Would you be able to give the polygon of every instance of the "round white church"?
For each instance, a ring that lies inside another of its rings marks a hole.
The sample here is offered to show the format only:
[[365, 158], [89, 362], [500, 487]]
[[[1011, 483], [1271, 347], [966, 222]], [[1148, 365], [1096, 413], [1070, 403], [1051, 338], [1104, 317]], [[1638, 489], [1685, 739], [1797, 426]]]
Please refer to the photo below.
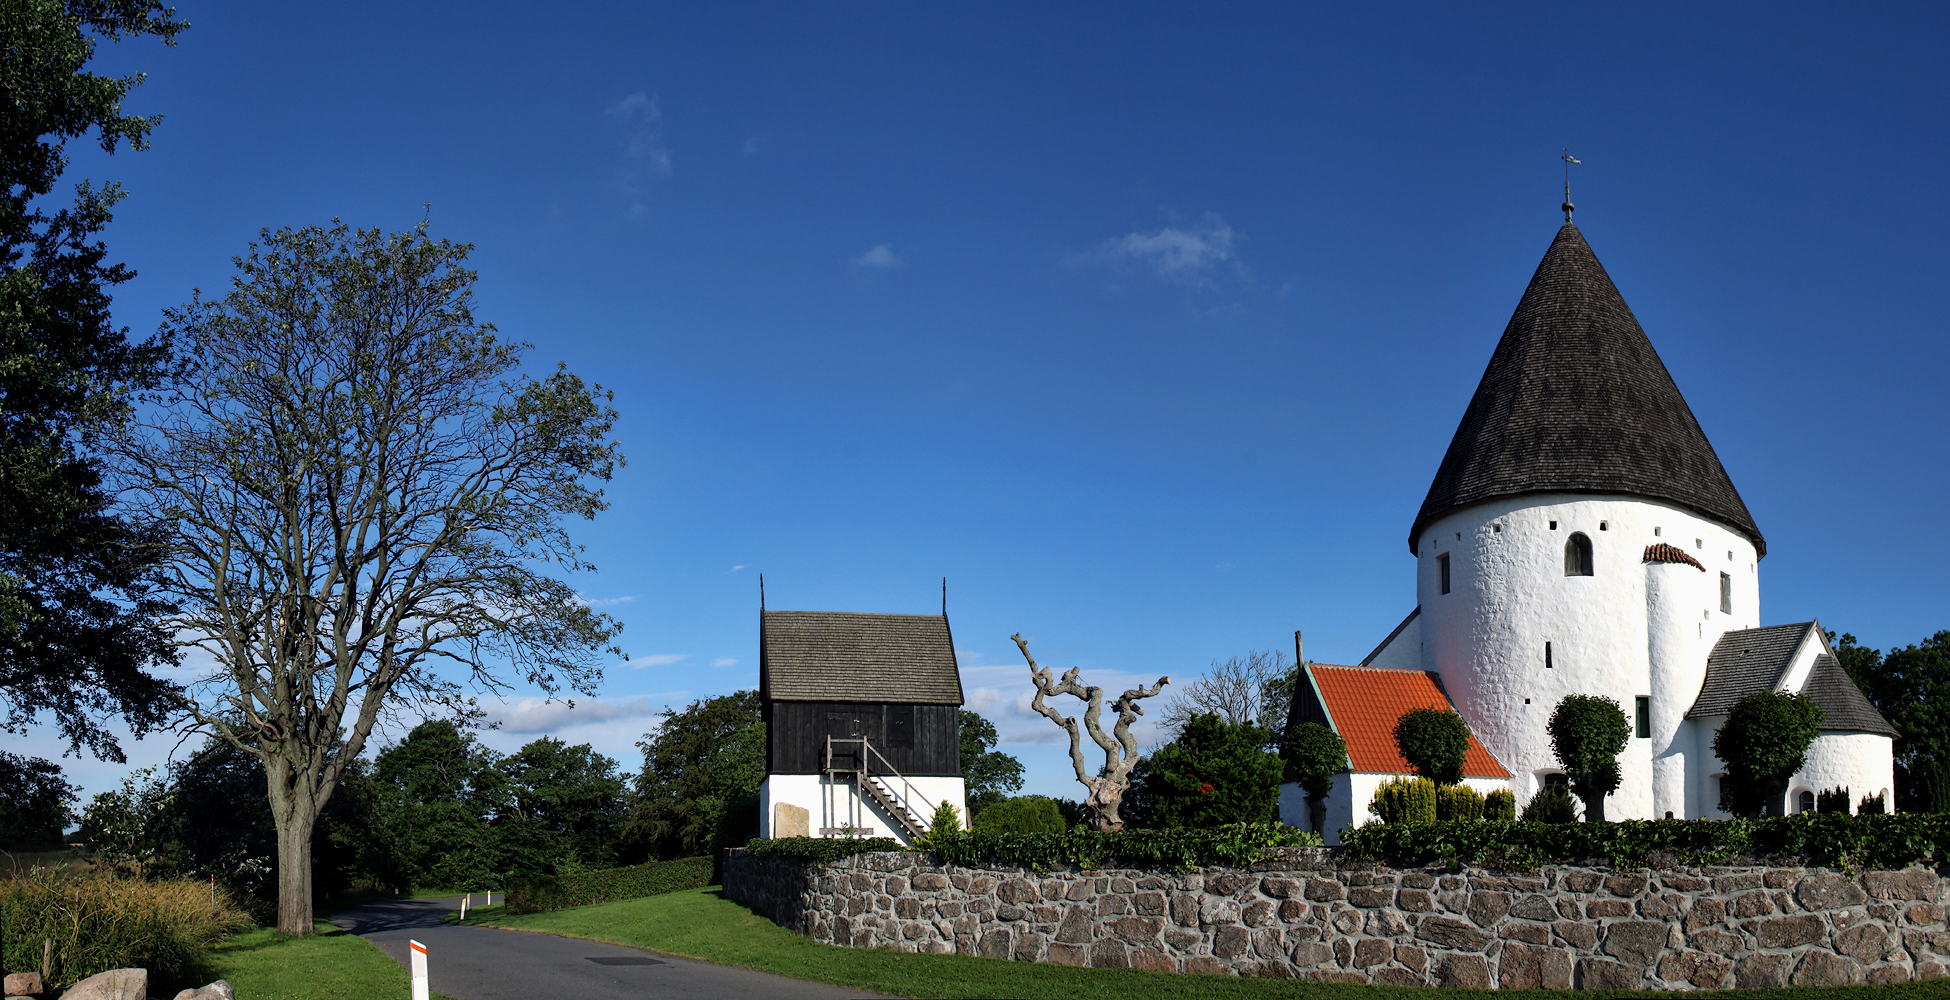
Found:
[[[1827, 713], [1821, 734], [1772, 814], [1812, 809], [1816, 791], [1846, 786], [1851, 803], [1878, 794], [1891, 803], [1893, 731], [1842, 670], [1818, 621], [1762, 627], [1758, 568], [1767, 543], [1666, 368], [1579, 230], [1567, 220], [1552, 242], [1493, 354], [1407, 537], [1417, 563], [1416, 609], [1358, 666], [1309, 665], [1289, 718], [1331, 725], [1348, 741], [1353, 765], [1329, 797], [1329, 831], [1365, 822], [1373, 786], [1406, 768], [1385, 730], [1415, 696], [1400, 671], [1425, 675], [1467, 722], [1484, 754], [1472, 752], [1469, 785], [1510, 788], [1521, 804], [1559, 771], [1545, 726], [1560, 698], [1573, 693], [1606, 695], [1622, 704], [1635, 733], [1620, 759], [1622, 782], [1604, 806], [1607, 818], [1717, 818], [1723, 763], [1712, 754], [1713, 736], [1736, 700], [1761, 688], [1804, 693]], [[1304, 793], [1291, 784], [1282, 789], [1282, 815], [1305, 816]]]

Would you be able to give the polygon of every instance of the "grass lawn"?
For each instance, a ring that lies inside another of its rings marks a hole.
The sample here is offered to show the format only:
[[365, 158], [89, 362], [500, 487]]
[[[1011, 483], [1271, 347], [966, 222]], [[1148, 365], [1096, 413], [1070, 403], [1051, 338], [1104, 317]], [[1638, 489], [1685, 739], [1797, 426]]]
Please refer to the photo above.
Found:
[[406, 996], [410, 985], [407, 972], [372, 944], [329, 925], [320, 924], [317, 934], [302, 938], [286, 937], [267, 927], [231, 937], [217, 946], [208, 959], [214, 977], [229, 981], [238, 996], [250, 1000], [365, 1000]]
[[[1565, 999], [1565, 993], [1540, 991], [1477, 991], [1307, 983], [1110, 969], [1100, 970], [965, 957], [840, 948], [818, 943], [782, 928], [709, 888], [538, 914], [510, 915], [499, 905], [470, 913], [467, 923], [530, 930], [625, 945], [798, 978], [916, 998], [1038, 998], [1113, 997], [1119, 1000], [1164, 1000], [1168, 998], [1325, 998], [1329, 1000], [1430, 1000], [1467, 995], [1485, 1000], [1521, 997]], [[1767, 997], [1773, 1000], [1950, 1000], [1950, 979], [1892, 986], [1724, 992], [1715, 997]], [[1625, 995], [1671, 997], [1671, 993], [1588, 992], [1577, 996]]]

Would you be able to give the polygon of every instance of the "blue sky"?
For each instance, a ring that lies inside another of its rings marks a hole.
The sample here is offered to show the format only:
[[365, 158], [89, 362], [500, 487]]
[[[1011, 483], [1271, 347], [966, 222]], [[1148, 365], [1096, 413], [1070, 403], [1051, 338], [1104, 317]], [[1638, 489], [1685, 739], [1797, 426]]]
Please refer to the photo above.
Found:
[[[482, 317], [534, 345], [537, 371], [559, 362], [615, 390], [628, 465], [610, 486], [611, 510], [581, 532], [602, 571], [577, 584], [624, 622], [630, 660], [573, 711], [512, 697], [490, 742], [507, 750], [547, 731], [625, 759], [660, 707], [756, 684], [758, 572], [776, 609], [933, 612], [943, 575], [972, 705], [998, 721], [1038, 792], [1076, 796], [1055, 726], [1026, 713], [1027, 677], [1007, 636], [1030, 635], [1040, 658], [1109, 686], [1166, 673], [1185, 680], [1217, 659], [1306, 637], [1311, 659], [1354, 663], [1413, 606], [1408, 527], [1499, 333], [1560, 221], [1561, 146], [1572, 148], [1577, 220], [1666, 361], [1767, 537], [1763, 621], [1820, 620], [1885, 648], [1950, 628], [1950, 578], [1927, 552], [1946, 511], [1946, 138], [1945, 14], [1940, 6], [1248, 5], [667, 5], [183, 4], [190, 29], [174, 50], [143, 41], [103, 49], [101, 69], [148, 72], [129, 109], [165, 115], [150, 152], [105, 157], [77, 144], [70, 178], [119, 179], [128, 190], [107, 245], [141, 274], [117, 293], [117, 318], [141, 334], [194, 289], [219, 290], [258, 229], [329, 221], [402, 230], [429, 216], [434, 234], [475, 244]], [[126, 768], [68, 761], [92, 793]], [[130, 745], [136, 764], [160, 759], [173, 739]]]

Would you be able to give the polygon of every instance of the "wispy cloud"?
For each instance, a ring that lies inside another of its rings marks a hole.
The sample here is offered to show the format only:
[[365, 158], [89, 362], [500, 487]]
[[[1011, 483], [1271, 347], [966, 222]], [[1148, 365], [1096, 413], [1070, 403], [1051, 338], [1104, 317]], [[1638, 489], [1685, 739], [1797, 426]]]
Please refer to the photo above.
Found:
[[688, 658], [688, 654], [651, 654], [653, 655], [631, 657], [630, 663], [633, 668], [638, 669], [674, 664]]
[[631, 212], [643, 212], [644, 183], [649, 180], [670, 177], [673, 172], [672, 155], [662, 136], [663, 119], [656, 95], [637, 90], [605, 110], [605, 114], [620, 123], [622, 130], [622, 161], [616, 176], [616, 186], [630, 203]]
[[738, 572], [748, 568], [744, 565], [734, 565], [730, 571], [733, 572]]
[[650, 702], [649, 698], [638, 698], [626, 701], [598, 699], [577, 700], [572, 707], [567, 701], [530, 697], [514, 701], [498, 712], [490, 710], [490, 716], [500, 723], [501, 731], [520, 734], [549, 733], [573, 727], [627, 719], [652, 717], [661, 711], [661, 706]]
[[1071, 256], [1072, 263], [1135, 269], [1155, 279], [1192, 288], [1208, 288], [1230, 283], [1250, 282], [1250, 273], [1238, 258], [1236, 246], [1241, 237], [1220, 215], [1207, 212], [1187, 227], [1165, 226], [1153, 232], [1135, 232], [1105, 241], [1088, 251]]
[[634, 595], [630, 595], [608, 598], [588, 598], [578, 595], [578, 599], [585, 605], [592, 608], [605, 608], [634, 603], [637, 599]]
[[714, 668], [724, 668], [734, 666], [739, 662], [739, 658], [729, 657], [720, 657], [712, 661], [711, 666]]
[[892, 250], [891, 244], [881, 244], [873, 247], [852, 259], [852, 263], [857, 267], [883, 269], [894, 267], [902, 262]]

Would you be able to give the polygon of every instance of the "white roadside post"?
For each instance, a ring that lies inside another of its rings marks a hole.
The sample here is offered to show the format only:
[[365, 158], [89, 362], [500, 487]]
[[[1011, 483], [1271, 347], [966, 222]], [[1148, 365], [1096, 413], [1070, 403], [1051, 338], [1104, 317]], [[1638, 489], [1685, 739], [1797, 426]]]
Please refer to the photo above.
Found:
[[416, 940], [409, 940], [411, 955], [411, 1000], [429, 1000], [427, 952], [426, 946]]
[[460, 921], [464, 923], [466, 916], [469, 903], [471, 900], [471, 893], [464, 896], [460, 907]]

